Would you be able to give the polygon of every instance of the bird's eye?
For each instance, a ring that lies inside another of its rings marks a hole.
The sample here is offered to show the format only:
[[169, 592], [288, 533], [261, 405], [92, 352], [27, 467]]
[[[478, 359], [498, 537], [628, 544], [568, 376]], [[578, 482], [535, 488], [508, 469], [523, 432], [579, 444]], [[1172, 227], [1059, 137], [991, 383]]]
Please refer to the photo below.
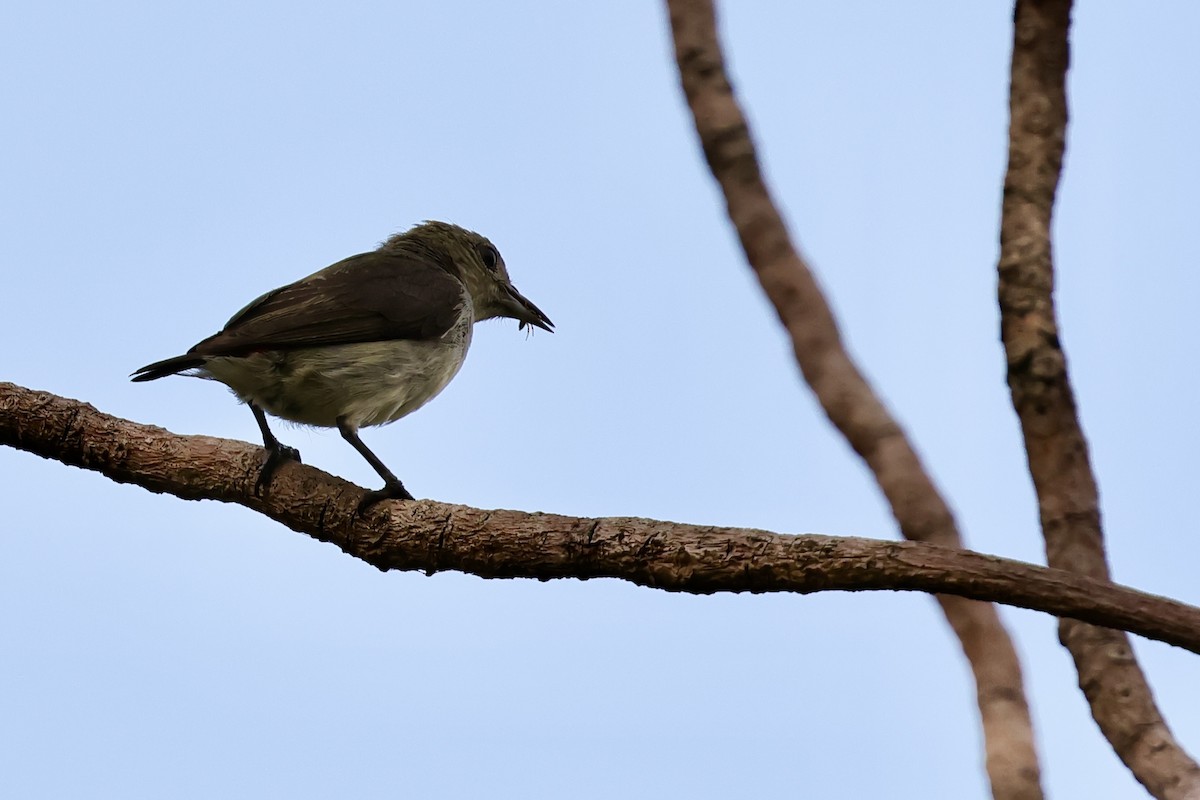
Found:
[[483, 262], [489, 270], [495, 272], [501, 262], [500, 256], [497, 250], [490, 245], [483, 245], [480, 249], [480, 255]]

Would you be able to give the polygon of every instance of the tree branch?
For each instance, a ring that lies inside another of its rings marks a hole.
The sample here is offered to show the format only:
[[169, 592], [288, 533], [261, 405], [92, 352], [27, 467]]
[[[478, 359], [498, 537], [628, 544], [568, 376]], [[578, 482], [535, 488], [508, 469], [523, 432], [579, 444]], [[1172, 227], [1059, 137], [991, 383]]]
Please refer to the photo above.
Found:
[[787, 535], [750, 529], [690, 525], [636, 518], [585, 518], [504, 510], [489, 511], [429, 501], [385, 502], [363, 517], [355, 513], [365, 489], [295, 461], [281, 467], [265, 497], [253, 493], [264, 451], [247, 443], [204, 436], [183, 436], [102, 413], [85, 403], [0, 381], [0, 443], [67, 464], [98, 472], [113, 480], [192, 500], [208, 499], [242, 505], [384, 570], [460, 571], [486, 578], [617, 578], [660, 590], [700, 594], [723, 592], [796, 592], [892, 590], [933, 592], [1002, 603], [1119, 628], [1200, 653], [1200, 608], [1063, 571], [937, 545], [818, 535]]
[[[797, 363], [828, 417], [867, 464], [890, 505], [902, 533], [907, 539], [960, 548], [964, 545], [951, 512], [901, 428], [866, 381], [844, 347], [833, 314], [807, 264], [798, 253], [764, 182], [748, 127], [725, 71], [711, 0], [668, 0], [677, 62], [683, 86], [709, 167], [717, 180], [748, 261], [791, 338]], [[985, 739], [987, 770], [995, 798], [1027, 800], [1041, 798], [1040, 774], [1019, 662], [1011, 640], [993, 607], [950, 597], [937, 598], [961, 642], [974, 674]]]
[[[1096, 484], [1060, 341], [1053, 298], [1052, 215], [1062, 164], [1068, 113], [1065, 83], [1069, 60], [1070, 0], [1018, 0], [1015, 13], [1010, 96], [1009, 162], [1004, 185], [998, 291], [1011, 397], [1022, 427], [1030, 471], [1036, 491], [1049, 565], [1104, 580], [1109, 579]], [[1080, 683], [1102, 732], [1134, 775], [1156, 798], [1200, 797], [1200, 768], [1176, 742], [1159, 711], [1125, 634], [1067, 619], [1060, 622], [1060, 638], [1075, 660]]]

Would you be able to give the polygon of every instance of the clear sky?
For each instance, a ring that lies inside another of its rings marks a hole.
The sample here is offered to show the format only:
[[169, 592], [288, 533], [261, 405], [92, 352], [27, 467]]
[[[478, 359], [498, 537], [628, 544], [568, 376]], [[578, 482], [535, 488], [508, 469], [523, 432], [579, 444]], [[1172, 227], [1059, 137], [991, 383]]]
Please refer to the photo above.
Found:
[[[9, 3], [0, 33], [0, 270], [0, 379], [87, 400], [104, 411], [175, 430], [258, 441], [253, 417], [218, 385], [178, 378], [134, 386], [127, 374], [209, 335], [248, 300], [428, 218], [456, 221], [494, 239], [521, 290], [556, 320], [558, 333], [528, 338], [511, 322], [484, 324], [457, 381], [420, 413], [363, 437], [418, 496], [479, 506], [672, 520], [887, 538], [897, 535], [872, 481], [817, 408], [736, 245], [677, 88], [664, 11], [657, 3]], [[487, 581], [464, 575], [385, 574], [236, 506], [182, 502], [0, 447], [0, 796], [25, 798], [654, 797], [985, 798], [973, 688], [961, 654], [932, 599], [919, 594], [678, 597], [614, 581]], [[778, 199], [840, 316], [850, 347], [916, 442], [976, 549], [1041, 562], [1036, 512], [1005, 384], [994, 291], [1011, 10], [1005, 3], [726, 3], [723, 25], [733, 71]], [[1076, 11], [1067, 167], [1056, 224], [1061, 326], [1100, 480], [1114, 573], [1124, 583], [1200, 604], [1200, 536], [1196, 536], [1197, 246], [1199, 5], [1175, 1], [1146, 8], [1087, 2]], [[1024, 659], [1048, 790], [1056, 797], [1125, 798], [1142, 794], [1096, 731], [1050, 617], [1005, 609]], [[1200, 753], [1200, 658], [1138, 639], [1135, 644], [1175, 732]], [[277, 428], [309, 463], [374, 488], [378, 477], [334, 432]]]

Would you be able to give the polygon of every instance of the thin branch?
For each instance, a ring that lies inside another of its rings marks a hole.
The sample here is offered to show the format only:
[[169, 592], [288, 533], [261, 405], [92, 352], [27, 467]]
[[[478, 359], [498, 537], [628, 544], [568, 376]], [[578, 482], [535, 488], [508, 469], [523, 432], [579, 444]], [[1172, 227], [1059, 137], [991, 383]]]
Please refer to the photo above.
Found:
[[386, 502], [364, 517], [355, 512], [365, 490], [312, 467], [290, 462], [280, 469], [265, 497], [253, 493], [264, 450], [248, 443], [203, 436], [183, 436], [105, 414], [84, 403], [0, 381], [0, 443], [64, 463], [98, 472], [113, 480], [192, 500], [208, 499], [242, 505], [384, 570], [460, 571], [486, 578], [617, 578], [660, 590], [690, 593], [898, 590], [944, 593], [1007, 604], [1116, 627], [1200, 653], [1200, 609], [1121, 586], [1030, 564], [931, 544], [816, 535], [787, 535], [751, 529], [690, 525], [636, 518], [586, 518], [502, 510], [489, 511], [429, 501]]
[[[1036, 490], [1049, 565], [1107, 581], [1108, 575], [1096, 483], [1069, 379], [1054, 308], [1051, 220], [1062, 163], [1068, 114], [1065, 82], [1069, 59], [1070, 0], [1018, 0], [1015, 13], [1010, 100], [1009, 161], [1004, 187], [999, 268], [999, 301], [1011, 396], [1022, 427], [1030, 471]], [[1080, 682], [1099, 727], [1137, 779], [1157, 798], [1200, 797], [1200, 768], [1176, 742], [1161, 715], [1125, 634], [1063, 619], [1059, 637], [1075, 660]]]
[[[808, 266], [798, 253], [762, 177], [748, 126], [726, 74], [710, 0], [668, 0], [677, 61], [683, 86], [707, 161], [723, 192], [728, 211], [749, 262], [790, 337], [800, 369], [831, 421], [868, 465], [888, 501], [903, 535], [910, 540], [962, 548], [963, 543], [951, 512], [901, 429], [862, 375], [843, 346], [833, 314]], [[960, 639], [974, 675], [984, 731], [988, 773], [995, 798], [1030, 800], [1042, 797], [1039, 767], [1019, 663], [1012, 641], [993, 607], [939, 596], [944, 613]]]

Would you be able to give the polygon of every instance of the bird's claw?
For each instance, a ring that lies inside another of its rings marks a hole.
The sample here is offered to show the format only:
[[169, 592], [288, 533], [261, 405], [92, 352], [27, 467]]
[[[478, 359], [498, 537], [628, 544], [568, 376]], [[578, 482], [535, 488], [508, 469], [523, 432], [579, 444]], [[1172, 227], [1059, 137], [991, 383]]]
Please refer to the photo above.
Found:
[[277, 443], [275, 447], [269, 448], [258, 478], [255, 485], [255, 496], [262, 496], [268, 488], [277, 469], [286, 461], [294, 461], [298, 463], [302, 463], [300, 452], [297, 448]]
[[389, 482], [382, 489], [367, 492], [357, 506], [357, 513], [361, 516], [371, 507], [384, 500], [392, 499], [399, 500], [416, 500], [398, 479], [395, 483]]

